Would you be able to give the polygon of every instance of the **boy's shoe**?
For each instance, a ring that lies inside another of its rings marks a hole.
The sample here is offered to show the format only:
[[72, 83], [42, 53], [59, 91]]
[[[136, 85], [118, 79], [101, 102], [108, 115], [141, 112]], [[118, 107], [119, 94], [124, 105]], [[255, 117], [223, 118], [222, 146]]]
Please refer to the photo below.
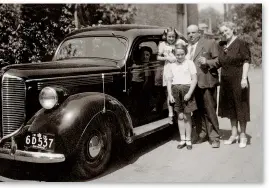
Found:
[[181, 149], [185, 147], [186, 146], [186, 142], [182, 143], [180, 143], [177, 147], [177, 149]]
[[188, 150], [192, 150], [192, 144], [191, 140], [186, 140], [186, 147]]

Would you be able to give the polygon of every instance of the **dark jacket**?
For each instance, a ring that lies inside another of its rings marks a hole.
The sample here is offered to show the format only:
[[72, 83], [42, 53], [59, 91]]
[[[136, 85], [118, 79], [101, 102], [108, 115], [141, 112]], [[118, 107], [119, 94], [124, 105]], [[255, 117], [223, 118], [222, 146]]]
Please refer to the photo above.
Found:
[[[217, 86], [219, 83], [218, 72], [217, 70], [219, 66], [218, 65], [218, 47], [215, 41], [202, 38], [198, 41], [194, 55], [194, 59], [193, 60], [196, 66], [197, 70], [198, 87], [201, 88], [211, 88]], [[208, 66], [201, 66], [198, 62], [198, 60], [200, 56], [202, 56], [206, 57]]]

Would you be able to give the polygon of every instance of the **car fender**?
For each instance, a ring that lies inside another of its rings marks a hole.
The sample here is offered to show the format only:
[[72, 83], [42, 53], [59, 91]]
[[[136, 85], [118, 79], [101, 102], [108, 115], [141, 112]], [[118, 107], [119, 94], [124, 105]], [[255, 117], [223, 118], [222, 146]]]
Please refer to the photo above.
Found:
[[42, 109], [38, 111], [35, 115], [27, 124], [29, 127], [28, 131], [34, 132], [49, 133], [55, 134], [57, 136], [56, 143], [56, 151], [62, 151], [68, 155], [74, 151], [90, 123], [95, 117], [101, 116], [104, 118], [109, 118], [114, 121], [117, 130], [123, 138], [127, 143], [131, 141], [131, 137], [133, 134], [133, 130], [132, 121], [128, 112], [126, 109], [118, 100], [111, 96], [106, 94], [91, 92], [87, 92], [85, 93], [81, 93], [69, 96], [64, 102], [55, 109], [49, 110]]

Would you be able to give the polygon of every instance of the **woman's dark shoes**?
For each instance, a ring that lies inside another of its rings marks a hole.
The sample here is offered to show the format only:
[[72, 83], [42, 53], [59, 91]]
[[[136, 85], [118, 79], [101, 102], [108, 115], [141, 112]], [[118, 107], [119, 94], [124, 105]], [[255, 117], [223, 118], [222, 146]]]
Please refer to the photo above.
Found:
[[184, 141], [180, 141], [179, 146], [178, 144], [177, 149], [181, 149], [185, 147], [186, 146], [186, 142]]
[[192, 150], [192, 144], [191, 140], [186, 140], [186, 147], [188, 150]]

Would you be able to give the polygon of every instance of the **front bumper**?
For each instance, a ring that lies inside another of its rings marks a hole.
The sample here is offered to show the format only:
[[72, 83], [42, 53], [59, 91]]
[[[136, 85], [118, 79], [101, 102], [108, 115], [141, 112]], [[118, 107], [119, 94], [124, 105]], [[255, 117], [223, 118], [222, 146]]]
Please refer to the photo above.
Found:
[[51, 153], [32, 152], [19, 150], [16, 150], [14, 154], [13, 153], [11, 150], [11, 149], [4, 148], [0, 148], [0, 158], [3, 158], [11, 160], [21, 161], [35, 163], [57, 163], [65, 161], [65, 157], [63, 154]]

